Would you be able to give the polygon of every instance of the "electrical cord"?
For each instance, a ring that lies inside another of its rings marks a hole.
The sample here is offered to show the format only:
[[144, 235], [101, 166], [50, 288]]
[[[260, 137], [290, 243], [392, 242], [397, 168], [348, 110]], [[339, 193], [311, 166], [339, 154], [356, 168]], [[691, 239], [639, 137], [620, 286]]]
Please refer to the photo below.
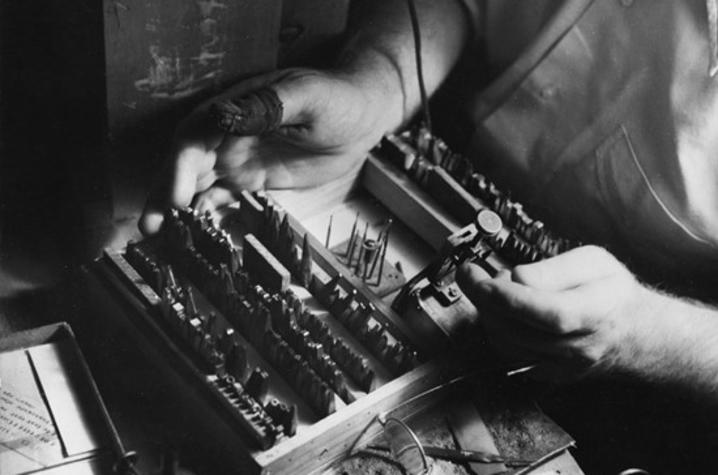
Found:
[[421, 51], [421, 32], [414, 0], [407, 0], [412, 28], [415, 49], [417, 76], [418, 80], [423, 118], [427, 129], [432, 132], [432, 125], [424, 79]]

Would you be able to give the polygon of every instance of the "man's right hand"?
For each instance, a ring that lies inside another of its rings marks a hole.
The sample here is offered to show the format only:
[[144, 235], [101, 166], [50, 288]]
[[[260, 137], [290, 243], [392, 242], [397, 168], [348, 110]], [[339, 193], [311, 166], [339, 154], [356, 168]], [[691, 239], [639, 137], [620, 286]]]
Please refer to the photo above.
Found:
[[[289, 188], [314, 186], [338, 177], [359, 166], [368, 152], [380, 139], [382, 135], [398, 125], [402, 118], [402, 99], [389, 91], [376, 91], [350, 74], [303, 69], [290, 69], [252, 78], [233, 87], [221, 95], [199, 106], [178, 128], [174, 141], [173, 152], [153, 188], [140, 221], [140, 228], [144, 234], [153, 234], [159, 230], [165, 210], [170, 207], [183, 207], [192, 204], [201, 211], [215, 209], [233, 202], [240, 191], [267, 188]], [[284, 110], [280, 127], [274, 132], [259, 136], [241, 137], [224, 134], [209, 113], [210, 104], [220, 99], [238, 98], [262, 87], [272, 87], [282, 102]]]

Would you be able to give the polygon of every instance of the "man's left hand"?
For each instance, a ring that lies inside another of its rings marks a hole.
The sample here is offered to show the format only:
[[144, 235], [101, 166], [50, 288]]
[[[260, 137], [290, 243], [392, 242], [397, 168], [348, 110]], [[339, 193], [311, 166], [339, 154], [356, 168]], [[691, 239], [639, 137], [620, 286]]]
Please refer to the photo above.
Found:
[[590, 372], [604, 372], [621, 368], [625, 363], [630, 366], [635, 338], [651, 324], [642, 322], [646, 313], [645, 304], [650, 301], [649, 290], [641, 285], [627, 269], [606, 250], [595, 246], [584, 246], [539, 262], [515, 267], [511, 273], [504, 272], [492, 279], [484, 279], [485, 274], [474, 264], [464, 264], [457, 274], [457, 281], [464, 292], [480, 311], [481, 321], [493, 345], [506, 357], [539, 362], [536, 375], [553, 380], [569, 380]]

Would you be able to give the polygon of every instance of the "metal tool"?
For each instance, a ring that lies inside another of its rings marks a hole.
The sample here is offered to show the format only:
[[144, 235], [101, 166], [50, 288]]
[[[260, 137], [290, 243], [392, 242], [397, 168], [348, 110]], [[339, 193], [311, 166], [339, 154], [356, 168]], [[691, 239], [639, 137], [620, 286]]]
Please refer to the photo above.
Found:
[[[464, 450], [454, 449], [432, 446], [422, 445], [423, 449], [426, 455], [432, 457], [450, 461], [456, 463], [468, 463], [466, 462], [494, 464], [495, 463], [502, 463], [509, 467], [521, 467], [531, 465], [533, 461], [521, 459], [509, 459], [501, 456], [480, 451]], [[390, 452], [389, 446], [378, 445], [369, 445], [368, 449], [384, 452]]]

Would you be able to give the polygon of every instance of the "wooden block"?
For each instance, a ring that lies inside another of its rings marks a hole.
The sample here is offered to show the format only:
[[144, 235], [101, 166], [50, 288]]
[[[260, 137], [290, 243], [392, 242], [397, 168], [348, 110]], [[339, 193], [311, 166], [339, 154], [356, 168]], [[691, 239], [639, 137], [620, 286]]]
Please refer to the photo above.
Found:
[[436, 250], [440, 250], [448, 236], [460, 228], [458, 221], [454, 218], [447, 216], [444, 210], [436, 204], [435, 200], [424, 191], [406, 175], [395, 168], [370, 155], [366, 162], [362, 172], [362, 185], [404, 223]]
[[243, 258], [244, 256], [244, 267], [256, 281], [268, 291], [277, 292], [283, 292], [287, 290], [290, 282], [290, 273], [264, 245], [252, 234], [248, 234], [244, 236]]
[[445, 209], [458, 218], [461, 223], [469, 223], [474, 220], [477, 212], [482, 206], [478, 199], [474, 197], [467, 191], [445, 170], [439, 167], [434, 167], [429, 171], [427, 179], [427, 188], [429, 192]]

